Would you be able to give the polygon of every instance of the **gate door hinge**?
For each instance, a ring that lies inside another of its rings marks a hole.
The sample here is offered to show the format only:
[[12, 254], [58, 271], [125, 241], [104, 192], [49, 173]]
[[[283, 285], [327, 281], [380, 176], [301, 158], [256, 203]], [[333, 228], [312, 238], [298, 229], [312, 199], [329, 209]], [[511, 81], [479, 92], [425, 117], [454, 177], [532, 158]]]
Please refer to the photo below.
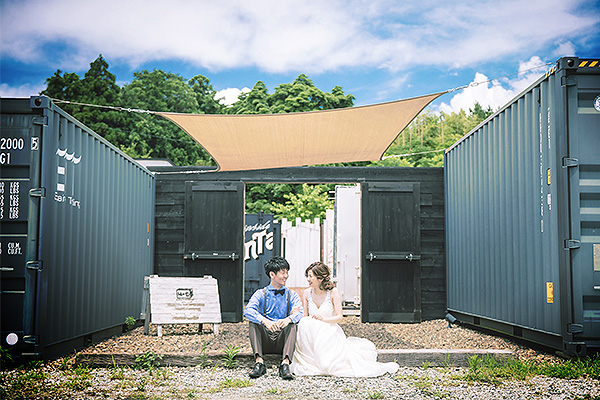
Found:
[[584, 326], [581, 324], [569, 323], [571, 324], [567, 324], [567, 332], [571, 334], [579, 334], [584, 332]]
[[29, 261], [26, 263], [27, 269], [36, 270], [40, 272], [43, 270], [43, 263], [41, 260], [37, 260], [35, 261]]
[[32, 118], [32, 123], [38, 125], [47, 126], [48, 124], [48, 117], [46, 116], [36, 116]]
[[573, 167], [577, 167], [579, 164], [579, 163], [578, 159], [575, 158], [563, 157], [563, 168]]
[[565, 250], [577, 249], [580, 248], [580, 240], [568, 239], [566, 240], [565, 241]]
[[29, 194], [32, 197], [39, 197], [44, 198], [46, 195], [46, 188], [42, 187], [38, 188], [36, 188], [30, 189]]
[[39, 343], [39, 336], [37, 335], [25, 335], [27, 336], [23, 336], [23, 342], [29, 344], [34, 345], [38, 345]]
[[573, 86], [577, 85], [578, 81], [576, 77], [570, 76], [562, 76], [561, 79], [561, 86]]

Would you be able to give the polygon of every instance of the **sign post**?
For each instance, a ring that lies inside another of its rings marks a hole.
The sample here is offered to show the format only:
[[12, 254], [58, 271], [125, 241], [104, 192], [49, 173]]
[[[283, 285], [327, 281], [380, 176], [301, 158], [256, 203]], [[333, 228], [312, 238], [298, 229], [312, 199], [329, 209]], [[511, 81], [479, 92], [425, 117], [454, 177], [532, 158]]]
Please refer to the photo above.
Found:
[[218, 335], [218, 324], [222, 322], [217, 280], [211, 276], [205, 276], [200, 278], [180, 277], [159, 277], [155, 275], [145, 278], [145, 299], [141, 316], [145, 318], [144, 334], [148, 334], [150, 323], [156, 324], [158, 336], [162, 336], [162, 324], [182, 324], [197, 323], [201, 326], [205, 323], [214, 323], [214, 333]]

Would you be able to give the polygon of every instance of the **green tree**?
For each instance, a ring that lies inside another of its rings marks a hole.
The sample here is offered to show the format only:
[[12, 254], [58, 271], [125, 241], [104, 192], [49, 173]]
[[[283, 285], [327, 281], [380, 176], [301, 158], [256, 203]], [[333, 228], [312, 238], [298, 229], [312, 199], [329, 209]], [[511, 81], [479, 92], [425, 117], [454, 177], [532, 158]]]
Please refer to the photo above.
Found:
[[280, 113], [301, 112], [349, 107], [353, 105], [354, 95], [345, 95], [341, 87], [337, 86], [333, 89], [331, 93], [326, 93], [317, 88], [311, 80], [305, 75], [301, 74], [291, 83], [285, 83], [276, 87], [275, 91], [269, 100], [270, 106], [273, 113]]
[[[214, 98], [214, 90], [205, 77], [199, 75], [186, 82], [182, 76], [160, 70], [146, 71], [135, 72], [133, 81], [122, 88], [121, 102], [128, 107], [156, 111], [186, 113], [204, 113], [198, 102], [200, 100], [205, 108], [211, 111], [220, 110], [218, 103]], [[167, 158], [177, 165], [207, 165], [214, 164], [206, 151], [183, 131], [171, 122], [161, 117], [136, 114], [130, 117], [127, 126], [129, 133], [129, 147], [123, 149], [129, 153], [142, 157]], [[213, 96], [213, 103], [207, 98]]]
[[269, 105], [269, 94], [266, 86], [263, 81], [258, 81], [254, 86], [250, 92], [240, 94], [237, 101], [230, 107], [226, 110], [230, 114], [267, 114], [271, 113], [271, 109]]
[[493, 113], [490, 107], [485, 109], [477, 102], [468, 114], [463, 110], [449, 114], [443, 112], [438, 115], [427, 109], [416, 117], [407, 128], [402, 131], [398, 137], [387, 150], [384, 156], [384, 160], [372, 162], [368, 165], [377, 166], [433, 167], [443, 167], [443, 150], [449, 147]]
[[328, 198], [328, 186], [324, 185], [315, 185], [303, 184], [299, 193], [288, 193], [282, 196], [287, 199], [284, 204], [272, 202], [270, 211], [278, 218], [285, 218], [290, 221], [294, 221], [299, 217], [302, 221], [307, 220], [313, 221], [316, 218], [324, 219], [326, 215], [326, 209], [333, 209], [333, 201]]
[[[52, 77], [46, 80], [47, 88], [40, 93], [55, 99], [87, 104], [106, 106], [115, 106], [118, 101], [120, 88], [116, 83], [116, 77], [108, 71], [109, 65], [100, 54], [97, 59], [93, 61], [82, 79], [76, 73], [63, 73], [58, 69]], [[73, 104], [63, 103], [59, 105], [67, 112], [113, 144], [119, 147], [126, 143], [128, 137], [123, 131], [125, 119], [122, 112]]]

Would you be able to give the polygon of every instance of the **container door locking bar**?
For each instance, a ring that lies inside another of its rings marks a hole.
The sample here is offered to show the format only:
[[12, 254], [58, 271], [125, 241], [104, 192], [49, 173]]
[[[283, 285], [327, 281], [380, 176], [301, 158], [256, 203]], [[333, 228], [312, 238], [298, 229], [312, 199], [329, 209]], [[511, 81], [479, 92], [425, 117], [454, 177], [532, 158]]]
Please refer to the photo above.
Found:
[[240, 258], [239, 254], [232, 252], [231, 253], [225, 252], [192, 252], [183, 256], [184, 260], [193, 260], [210, 259], [214, 259], [212, 260], [218, 259], [225, 260], [230, 259], [234, 261]]
[[365, 258], [372, 262], [374, 259], [381, 260], [401, 260], [416, 261], [421, 260], [421, 255], [417, 255], [412, 253], [379, 253], [375, 254], [372, 252], [367, 253]]

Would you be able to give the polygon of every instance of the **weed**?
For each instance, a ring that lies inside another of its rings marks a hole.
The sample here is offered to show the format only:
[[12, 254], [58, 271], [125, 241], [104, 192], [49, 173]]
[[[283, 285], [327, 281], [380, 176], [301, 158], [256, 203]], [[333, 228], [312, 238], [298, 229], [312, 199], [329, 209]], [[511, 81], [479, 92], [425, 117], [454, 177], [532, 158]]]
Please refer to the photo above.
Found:
[[126, 329], [127, 331], [131, 331], [135, 326], [136, 322], [136, 319], [131, 316], [127, 316], [125, 320]]
[[136, 390], [139, 392], [144, 392], [146, 391], [147, 379], [146, 377], [141, 377], [138, 383]]
[[444, 367], [449, 369], [453, 367], [454, 366], [449, 353], [447, 353], [444, 357], [443, 365]]
[[135, 360], [135, 364], [134, 368], [139, 369], [149, 370], [160, 366], [160, 362], [163, 357], [151, 351], [149, 351], [142, 355], [137, 356]]
[[252, 381], [243, 379], [232, 379], [226, 378], [225, 380], [220, 383], [221, 388], [242, 388], [251, 386], [254, 384]]
[[232, 369], [237, 367], [238, 366], [238, 362], [235, 358], [239, 353], [241, 349], [240, 347], [235, 346], [231, 345], [227, 345], [225, 349], [224, 356], [222, 360], [225, 367], [228, 368]]
[[267, 395], [268, 394], [275, 395], [280, 394], [284, 394], [290, 392], [287, 390], [282, 390], [275, 387], [273, 387], [266, 390]]
[[367, 399], [383, 399], [384, 397], [383, 393], [378, 391], [379, 392], [368, 392], [366, 396]]
[[196, 393], [195, 389], [190, 389], [187, 394], [186, 397], [186, 398], [191, 400], [196, 398]]
[[443, 392], [438, 390], [424, 389], [423, 392], [426, 396], [430, 397], [439, 398], [445, 398], [449, 396], [449, 393], [447, 392]]
[[423, 361], [422, 366], [422, 368], [427, 369], [429, 369], [431, 367], [431, 363], [429, 362]]
[[421, 378], [415, 382], [415, 386], [420, 389], [425, 389], [430, 388], [432, 384], [429, 378], [428, 377], [425, 377]]
[[64, 372], [71, 377], [63, 384], [68, 388], [77, 391], [82, 391], [92, 386], [91, 379], [91, 375], [89, 367], [79, 364], [73, 371]]
[[211, 362], [208, 359], [207, 350], [208, 344], [206, 340], [207, 339], [203, 339], [203, 342], [199, 357], [198, 357], [200, 360], [200, 364], [199, 364], [201, 368], [206, 368], [210, 366], [211, 366]]
[[5, 348], [1, 346], [0, 347], [0, 364], [4, 365], [13, 363], [13, 358], [11, 354], [10, 353], [10, 348]]
[[573, 399], [574, 400], [600, 400], [600, 396], [593, 396], [590, 394], [586, 394], [582, 397], [578, 397]]

